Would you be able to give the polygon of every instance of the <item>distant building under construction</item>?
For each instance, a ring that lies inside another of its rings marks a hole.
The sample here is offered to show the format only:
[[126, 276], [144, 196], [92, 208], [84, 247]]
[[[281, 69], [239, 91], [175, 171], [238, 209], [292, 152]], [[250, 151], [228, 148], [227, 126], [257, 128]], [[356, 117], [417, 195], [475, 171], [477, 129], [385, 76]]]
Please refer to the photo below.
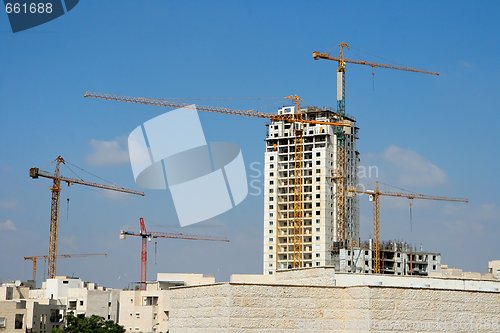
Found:
[[[441, 257], [440, 253], [429, 252], [417, 249], [404, 242], [388, 241], [390, 242], [382, 242], [380, 248], [380, 256], [381, 274], [402, 275], [412, 275], [427, 276], [431, 273], [435, 273], [441, 271]], [[334, 266], [336, 270], [342, 272], [363, 273], [368, 274], [373, 272], [373, 266], [374, 258], [372, 240], [366, 242], [362, 242], [357, 246], [353, 246], [348, 249], [341, 248], [334, 252], [333, 256]]]
[[[324, 122], [337, 122], [342, 120], [348, 125], [343, 127], [329, 125], [305, 123], [301, 124], [277, 120], [272, 121], [268, 126], [266, 141], [264, 176], [264, 274], [270, 275], [279, 270], [294, 268], [333, 266], [338, 272], [375, 273], [375, 248], [372, 241], [360, 242], [359, 225], [359, 207], [357, 195], [345, 195], [345, 242], [338, 242], [339, 228], [337, 207], [339, 207], [337, 191], [338, 185], [335, 181], [338, 163], [339, 127], [342, 131], [345, 158], [345, 174], [346, 188], [356, 188], [358, 184], [357, 171], [359, 160], [356, 144], [358, 130], [354, 118], [342, 116], [328, 108], [309, 107], [301, 109], [303, 119]], [[398, 275], [426, 275], [440, 270], [441, 257], [439, 253], [420, 251], [403, 242], [385, 242], [380, 245], [380, 273]], [[302, 146], [303, 158], [300, 171], [302, 188], [300, 205], [302, 209], [301, 218], [300, 251], [297, 251], [294, 226], [295, 182], [296, 165], [295, 160], [296, 132], [299, 125], [302, 129]], [[278, 115], [288, 115], [295, 116], [296, 106], [289, 106], [278, 109]], [[300, 255], [300, 267], [294, 266], [294, 255]]]
[[[337, 190], [333, 177], [337, 163], [337, 126], [305, 123], [290, 123], [280, 120], [269, 123], [266, 140], [264, 190], [264, 274], [272, 274], [277, 270], [288, 269], [294, 267], [294, 213], [295, 149], [296, 131], [299, 125], [302, 129], [302, 146], [303, 156], [301, 173], [302, 191], [301, 195], [302, 217], [300, 252], [300, 267], [334, 266], [333, 246], [338, 240], [338, 225], [336, 220]], [[341, 116], [327, 108], [308, 107], [301, 110], [303, 119], [330, 122], [342, 120], [349, 125], [342, 128], [345, 144], [345, 157], [346, 185], [355, 187], [358, 183], [356, 172], [359, 160], [356, 149], [357, 129], [354, 118]], [[356, 196], [348, 196], [345, 200], [345, 233], [347, 241], [359, 240], [359, 217], [358, 200]], [[279, 115], [295, 115], [296, 106], [288, 106], [278, 110]]]

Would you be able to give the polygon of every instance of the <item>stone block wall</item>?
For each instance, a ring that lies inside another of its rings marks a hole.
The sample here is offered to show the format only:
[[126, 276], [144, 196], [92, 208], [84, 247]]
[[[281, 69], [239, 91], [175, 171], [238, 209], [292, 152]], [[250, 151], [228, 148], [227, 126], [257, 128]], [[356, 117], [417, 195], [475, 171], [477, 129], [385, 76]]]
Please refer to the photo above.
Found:
[[169, 324], [170, 332], [176, 333], [221, 332], [277, 333], [294, 332], [426, 332], [500, 332], [500, 292], [442, 290], [372, 286], [357, 286], [349, 287], [261, 284], [226, 283], [195, 287], [184, 287], [172, 289], [170, 293], [171, 306]]

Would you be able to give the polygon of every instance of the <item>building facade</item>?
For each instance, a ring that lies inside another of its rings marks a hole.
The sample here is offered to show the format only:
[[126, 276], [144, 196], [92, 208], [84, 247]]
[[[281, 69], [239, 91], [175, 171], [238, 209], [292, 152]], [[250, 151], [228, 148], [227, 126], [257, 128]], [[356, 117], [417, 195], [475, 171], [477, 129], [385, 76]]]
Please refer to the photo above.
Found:
[[39, 333], [51, 333], [52, 329], [64, 326], [65, 307], [57, 303], [57, 300], [42, 300], [30, 298], [33, 285], [26, 284], [19, 282], [13, 283], [5, 283], [0, 286], [0, 332], [5, 333], [25, 332], [30, 333], [34, 332]]
[[67, 312], [76, 316], [81, 314], [88, 317], [95, 315], [102, 317], [107, 320], [118, 322], [119, 290], [104, 287], [92, 282], [85, 282], [78, 278], [62, 276], [58, 276], [52, 279], [47, 279], [42, 285], [42, 289], [38, 290], [31, 290], [30, 297], [34, 299], [45, 300], [56, 300], [59, 305], [64, 306]]
[[493, 276], [498, 279], [500, 279], [500, 260], [493, 260], [488, 262], [488, 272]]
[[125, 328], [126, 332], [143, 333], [164, 333], [169, 332], [170, 324], [170, 313], [171, 309], [169, 296], [170, 288], [182, 286], [207, 285], [216, 283], [214, 276], [206, 276], [202, 274], [184, 274], [158, 273], [156, 282], [147, 283], [147, 290], [122, 290], [120, 293], [120, 301], [119, 324]]
[[[441, 255], [438, 253], [415, 249], [415, 248], [404, 242], [389, 241], [380, 243], [380, 260], [381, 274], [398, 275], [417, 275], [426, 276], [432, 273], [438, 273], [441, 269]], [[354, 246], [347, 249], [341, 249], [334, 255], [333, 266], [338, 272], [361, 273], [368, 274], [373, 273], [375, 255], [372, 248], [372, 240], [365, 242], [361, 242], [358, 246]]]
[[[264, 274], [273, 274], [278, 270], [293, 268], [294, 259], [294, 181], [296, 129], [302, 128], [302, 148], [303, 154], [301, 175], [302, 189], [302, 225], [300, 267], [310, 267], [332, 265], [334, 244], [338, 241], [337, 234], [336, 207], [337, 201], [336, 194], [337, 190], [334, 178], [337, 162], [338, 128], [328, 125], [301, 123], [290, 123], [283, 121], [272, 121], [268, 126], [266, 145], [264, 172]], [[357, 172], [359, 158], [356, 149], [357, 129], [354, 118], [342, 117], [326, 108], [309, 107], [301, 110], [303, 119], [336, 122], [342, 119], [350, 125], [342, 127], [345, 152], [345, 166], [347, 186], [358, 186]], [[346, 241], [359, 240], [359, 219], [358, 200], [356, 196], [346, 196]], [[278, 115], [294, 115], [296, 110], [294, 106], [279, 108]]]
[[170, 290], [170, 333], [207, 332], [249, 333], [262, 332], [270, 333], [293, 332], [301, 333], [332, 332], [472, 332], [478, 333], [500, 332], [500, 280], [478, 280], [366, 274], [340, 273], [331, 268], [323, 267], [279, 271], [275, 274], [260, 277], [232, 278], [232, 282], [201, 286], [179, 287]]

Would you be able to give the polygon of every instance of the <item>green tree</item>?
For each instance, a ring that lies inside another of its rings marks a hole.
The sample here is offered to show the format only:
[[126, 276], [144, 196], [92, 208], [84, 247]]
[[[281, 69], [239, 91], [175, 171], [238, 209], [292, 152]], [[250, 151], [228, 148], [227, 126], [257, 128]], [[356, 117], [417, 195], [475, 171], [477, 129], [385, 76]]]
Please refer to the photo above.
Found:
[[71, 313], [66, 316], [66, 327], [63, 329], [53, 329], [51, 333], [124, 333], [125, 329], [120, 325], [117, 324], [110, 320], [106, 320], [102, 317], [94, 315], [90, 317], [85, 317], [82, 315], [77, 315], [76, 317]]

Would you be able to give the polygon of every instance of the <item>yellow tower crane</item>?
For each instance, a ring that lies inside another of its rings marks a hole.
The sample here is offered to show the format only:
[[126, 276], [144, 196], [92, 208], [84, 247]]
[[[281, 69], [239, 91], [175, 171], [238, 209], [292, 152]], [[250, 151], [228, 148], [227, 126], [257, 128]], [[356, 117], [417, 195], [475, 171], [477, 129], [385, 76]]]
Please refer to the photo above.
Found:
[[[276, 114], [264, 113], [252, 110], [238, 110], [227, 108], [196, 105], [196, 110], [207, 112], [212, 112], [225, 114], [268, 119], [272, 121], [281, 121], [295, 124], [294, 161], [294, 211], [293, 246], [294, 251], [293, 256], [293, 268], [301, 267], [302, 263], [303, 213], [303, 197], [302, 193], [303, 189], [302, 176], [303, 142], [302, 138], [303, 132], [303, 124], [322, 125], [326, 125], [335, 126], [340, 128], [353, 126], [349, 122], [343, 121], [320, 121], [303, 117], [300, 104], [301, 98], [295, 95], [285, 97], [294, 103], [296, 109], [294, 114]], [[195, 108], [188, 104], [176, 102], [166, 99], [161, 99], [138, 97], [120, 96], [108, 94], [85, 92], [83, 97], [90, 98], [149, 105], [172, 108]]]
[[367, 194], [373, 203], [373, 218], [374, 234], [373, 251], [375, 255], [375, 262], [374, 273], [380, 273], [380, 196], [388, 196], [393, 197], [406, 198], [411, 200], [415, 199], [424, 200], [433, 200], [455, 202], [461, 202], [468, 203], [468, 198], [455, 198], [443, 196], [435, 196], [415, 193], [393, 192], [380, 191], [378, 181], [376, 181], [375, 190], [361, 190], [354, 188], [347, 188], [348, 192], [359, 194]]
[[[31, 260], [32, 262], [32, 279], [36, 284], [37, 264], [38, 259], [42, 259], [46, 260], [50, 257], [47, 255], [39, 255], [37, 256], [26, 256], [25, 255], [24, 260]], [[57, 255], [57, 258], [79, 258], [93, 256], [107, 256], [107, 253], [90, 253], [86, 254], [61, 254]]]
[[[345, 156], [346, 152], [345, 145], [345, 134], [342, 127], [337, 127], [336, 132], [337, 142], [335, 171], [333, 177], [336, 187], [336, 219], [337, 239], [341, 247], [346, 245], [346, 202], [347, 186]], [[314, 60], [322, 59], [334, 61], [338, 62], [337, 75], [337, 111], [341, 116], [345, 116], [345, 69], [346, 63], [369, 66], [373, 68], [382, 68], [398, 70], [439, 76], [439, 73], [407, 67], [390, 65], [350, 59], [344, 57], [344, 48], [350, 49], [349, 45], [342, 41], [339, 45], [339, 57], [334, 57], [327, 53], [323, 53], [315, 50], [312, 54]]]
[[49, 172], [43, 171], [38, 168], [30, 168], [29, 173], [30, 177], [34, 179], [41, 177], [54, 180], [51, 189], [52, 194], [51, 207], [51, 218], [49, 243], [48, 266], [48, 277], [53, 279], [56, 275], [56, 264], [57, 258], [58, 236], [59, 213], [60, 201], [61, 182], [65, 182], [69, 186], [75, 184], [115, 191], [144, 196], [144, 193], [122, 187], [111, 185], [107, 185], [89, 182], [83, 180], [64, 177], [60, 175], [60, 165], [65, 163], [64, 157], [58, 156], [55, 161], [56, 165], [54, 174], [50, 174]]
[[294, 230], [293, 235], [293, 268], [300, 268], [302, 260], [303, 220], [303, 196], [302, 192], [303, 188], [303, 181], [302, 177], [303, 171], [303, 124], [300, 122], [303, 120], [302, 113], [300, 106], [300, 97], [296, 96], [287, 96], [295, 105], [295, 119], [299, 122], [295, 125], [294, 152], [294, 211], [293, 220], [294, 218], [293, 226]]

